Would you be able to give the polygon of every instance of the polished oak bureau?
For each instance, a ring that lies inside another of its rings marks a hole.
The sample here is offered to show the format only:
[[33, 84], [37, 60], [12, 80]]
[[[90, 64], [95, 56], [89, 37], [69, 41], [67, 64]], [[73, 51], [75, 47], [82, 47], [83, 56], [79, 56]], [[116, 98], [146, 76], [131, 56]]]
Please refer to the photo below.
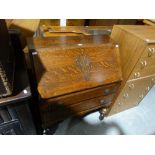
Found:
[[93, 111], [103, 109], [101, 110], [105, 115], [109, 111], [112, 105], [118, 91], [122, 78], [120, 62], [119, 57], [119, 45], [113, 42], [108, 35], [90, 35], [88, 36], [84, 35], [81, 36], [67, 36], [45, 37], [32, 38], [28, 40], [28, 46], [34, 68], [34, 73], [36, 78], [37, 88], [39, 96], [39, 106], [43, 128], [48, 128], [53, 124], [70, 116], [79, 116], [84, 115]]
[[110, 112], [110, 115], [120, 112], [138, 105], [148, 92], [155, 83], [155, 26], [135, 26], [115, 25], [112, 31], [111, 38], [118, 43], [119, 43], [120, 47], [120, 57], [121, 61], [122, 71], [123, 80], [121, 86], [120, 91], [112, 108]]

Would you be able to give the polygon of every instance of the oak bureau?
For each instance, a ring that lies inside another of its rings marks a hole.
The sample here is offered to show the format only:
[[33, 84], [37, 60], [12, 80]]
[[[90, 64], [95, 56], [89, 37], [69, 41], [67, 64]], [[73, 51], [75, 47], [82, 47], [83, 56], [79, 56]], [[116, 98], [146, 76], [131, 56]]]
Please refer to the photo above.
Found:
[[37, 84], [37, 88], [39, 96], [39, 106], [43, 128], [47, 128], [53, 124], [70, 116], [79, 116], [84, 115], [93, 111], [103, 109], [101, 113], [104, 112], [105, 115], [109, 110], [112, 105], [117, 93], [122, 80], [121, 68], [120, 64], [119, 55], [119, 45], [113, 42], [108, 35], [82, 35], [80, 36], [70, 36], [40, 37], [32, 38], [28, 39], [28, 46], [34, 68], [34, 73], [36, 78]]

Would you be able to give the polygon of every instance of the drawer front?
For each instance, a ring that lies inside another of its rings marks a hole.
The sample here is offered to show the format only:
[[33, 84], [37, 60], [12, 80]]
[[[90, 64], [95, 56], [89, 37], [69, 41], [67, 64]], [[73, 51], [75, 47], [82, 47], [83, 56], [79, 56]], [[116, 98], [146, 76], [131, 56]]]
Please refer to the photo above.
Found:
[[129, 80], [135, 79], [151, 75], [155, 74], [155, 57], [142, 57], [138, 62], [136, 65], [129, 78]]
[[[120, 83], [114, 83], [116, 84], [106, 85], [108, 86], [99, 87], [92, 89], [88, 90], [75, 93], [69, 94], [71, 95], [66, 95], [64, 96], [51, 99], [49, 99], [45, 101], [43, 101], [42, 108], [41, 106], [42, 110], [46, 110], [47, 109], [49, 105], [56, 103], [67, 105], [70, 105], [93, 98], [101, 96], [105, 96], [116, 92], [118, 89], [120, 85]], [[46, 103], [46, 104], [43, 103], [47, 102]]]
[[128, 81], [125, 85], [125, 86], [120, 93], [115, 102], [110, 112], [110, 115], [123, 111], [138, 105], [141, 100], [142, 100], [152, 87], [155, 83], [155, 75], [153, 75], [151, 76], [135, 80]]
[[49, 105], [49, 106], [48, 110], [44, 111], [41, 112], [41, 113], [43, 124], [52, 124], [54, 122], [65, 119], [67, 117], [74, 115], [81, 115], [84, 111], [89, 112], [102, 107], [109, 107], [111, 104], [113, 100], [115, 94], [111, 94], [107, 96], [103, 96], [99, 97], [84, 101], [78, 103], [73, 105], [65, 106], [67, 105], [57, 103]]

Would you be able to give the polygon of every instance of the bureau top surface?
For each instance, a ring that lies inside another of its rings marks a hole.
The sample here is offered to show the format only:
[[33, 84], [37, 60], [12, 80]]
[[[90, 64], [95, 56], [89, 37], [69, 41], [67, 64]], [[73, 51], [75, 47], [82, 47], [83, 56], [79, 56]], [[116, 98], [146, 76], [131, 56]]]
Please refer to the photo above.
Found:
[[98, 36], [70, 37], [66, 37], [62, 37], [42, 38], [36, 38], [29, 40], [29, 50], [32, 50], [32, 53], [35, 71], [36, 76], [38, 85], [38, 90], [42, 98], [48, 99], [49, 98], [67, 94], [96, 87], [99, 86], [108, 84], [122, 80], [121, 79], [121, 72], [119, 58], [119, 50], [118, 46], [111, 41], [108, 36]]
[[134, 35], [147, 42], [148, 43], [155, 43], [155, 26], [139, 25], [116, 25], [116, 27], [118, 27]]
[[80, 36], [58, 36], [48, 37], [42, 38], [44, 37], [29, 38], [27, 39], [28, 47], [28, 48], [32, 50], [35, 49], [35, 50], [39, 48], [45, 48], [49, 47], [48, 48], [56, 46], [64, 46], [69, 45], [73, 44], [71, 45], [82, 44], [101, 44], [105, 43], [111, 45], [112, 42], [109, 36], [107, 35], [97, 35], [89, 36], [84, 35]]

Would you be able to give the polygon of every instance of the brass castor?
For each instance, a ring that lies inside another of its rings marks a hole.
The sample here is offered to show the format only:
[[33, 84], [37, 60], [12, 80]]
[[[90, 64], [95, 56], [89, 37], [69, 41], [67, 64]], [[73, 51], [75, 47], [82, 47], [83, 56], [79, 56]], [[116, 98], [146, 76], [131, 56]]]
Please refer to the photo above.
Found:
[[104, 119], [105, 115], [104, 114], [100, 114], [99, 119], [100, 120], [102, 121]]
[[107, 112], [107, 108], [104, 108], [99, 111], [100, 114], [99, 119], [99, 120], [103, 120], [104, 119]]

